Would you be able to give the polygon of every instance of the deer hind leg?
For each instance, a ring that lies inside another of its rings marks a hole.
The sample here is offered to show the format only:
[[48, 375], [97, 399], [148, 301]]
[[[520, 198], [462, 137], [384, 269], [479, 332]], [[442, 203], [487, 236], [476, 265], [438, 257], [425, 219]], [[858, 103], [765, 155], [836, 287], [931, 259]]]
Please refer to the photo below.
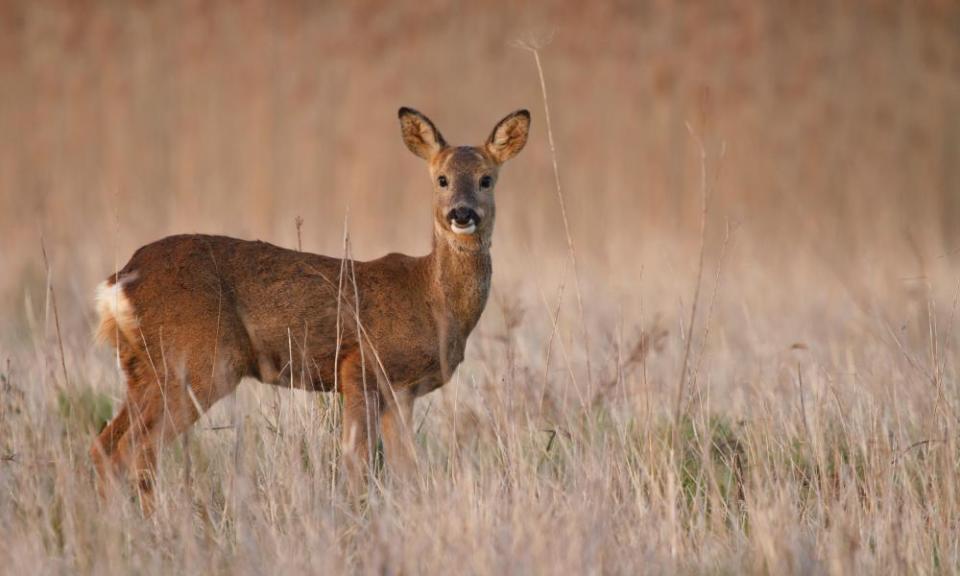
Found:
[[108, 490], [108, 485], [113, 479], [117, 471], [111, 465], [111, 456], [115, 452], [120, 441], [129, 428], [130, 420], [130, 413], [126, 403], [117, 414], [94, 441], [89, 452], [95, 468], [97, 489], [101, 499], [106, 499]]
[[372, 469], [371, 457], [378, 441], [381, 409], [381, 400], [376, 383], [376, 376], [373, 371], [363, 369], [358, 352], [345, 357], [340, 367], [340, 386], [343, 397], [343, 422], [341, 444], [344, 468], [350, 490], [358, 495], [365, 492], [367, 475]]
[[220, 342], [216, 375], [212, 366], [213, 355], [207, 350], [193, 351], [184, 363], [186, 369], [181, 377], [161, 381], [157, 374], [139, 374], [135, 380], [131, 379], [127, 404], [127, 429], [109, 454], [114, 469], [125, 471], [129, 480], [137, 491], [144, 514], [149, 515], [155, 507], [155, 489], [158, 455], [163, 446], [170, 443], [186, 430], [219, 399], [234, 391], [247, 370], [240, 348]]
[[[105, 427], [94, 441], [90, 449], [90, 454], [96, 474], [96, 483], [99, 496], [104, 499], [107, 497], [108, 487], [118, 474], [122, 473], [123, 466], [118, 466], [119, 462], [114, 456], [122, 439], [129, 429], [132, 420], [130, 395], [128, 391], [128, 397], [121, 409]], [[128, 384], [136, 381], [140, 376], [139, 360], [132, 350], [124, 346], [121, 350], [122, 365]]]

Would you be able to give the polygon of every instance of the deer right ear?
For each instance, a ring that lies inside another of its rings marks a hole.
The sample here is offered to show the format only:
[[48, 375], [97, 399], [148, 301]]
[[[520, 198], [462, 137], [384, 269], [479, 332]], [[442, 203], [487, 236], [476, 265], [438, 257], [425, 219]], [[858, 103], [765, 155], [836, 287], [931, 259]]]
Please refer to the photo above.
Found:
[[491, 154], [498, 164], [502, 164], [520, 152], [527, 142], [531, 120], [529, 111], [523, 109], [509, 114], [498, 123], [489, 137], [486, 146], [487, 151]]
[[400, 120], [403, 140], [409, 150], [418, 156], [429, 161], [441, 150], [448, 145], [434, 125], [426, 116], [411, 108], [401, 107], [398, 114]]

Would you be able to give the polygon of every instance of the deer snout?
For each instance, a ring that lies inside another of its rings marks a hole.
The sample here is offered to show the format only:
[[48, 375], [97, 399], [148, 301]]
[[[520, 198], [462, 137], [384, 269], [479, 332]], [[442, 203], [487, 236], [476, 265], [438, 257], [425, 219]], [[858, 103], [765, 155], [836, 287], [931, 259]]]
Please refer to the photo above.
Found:
[[450, 210], [447, 216], [453, 231], [458, 234], [468, 235], [474, 233], [481, 219], [480, 215], [472, 208], [465, 206], [459, 206]]

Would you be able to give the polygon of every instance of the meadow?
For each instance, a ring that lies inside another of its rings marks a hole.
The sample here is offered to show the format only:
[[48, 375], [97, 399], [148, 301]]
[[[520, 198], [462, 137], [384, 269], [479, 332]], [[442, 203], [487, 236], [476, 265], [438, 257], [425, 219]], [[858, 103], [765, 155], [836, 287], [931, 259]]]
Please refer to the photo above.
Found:
[[[570, 573], [947, 574], [960, 572], [960, 8], [954, 2], [782, 2], [475, 3], [226, 3], [5, 2], [0, 7], [0, 571], [7, 573], [377, 573], [566, 574]], [[339, 405], [336, 397], [244, 383], [161, 455], [157, 512], [144, 520], [134, 494], [98, 500], [87, 448], [123, 400], [123, 378], [109, 349], [94, 345], [93, 289], [143, 244], [175, 232], [219, 233], [332, 255], [370, 258], [394, 251], [423, 255], [430, 250], [430, 182], [401, 141], [395, 110], [405, 104], [429, 114], [453, 143], [480, 144], [497, 118], [524, 106], [534, 115], [531, 141], [500, 177], [493, 249], [494, 285], [486, 310], [452, 382], [417, 402], [416, 435], [421, 464], [418, 482], [400, 483], [381, 467], [362, 503], [347, 497], [339, 461]]]

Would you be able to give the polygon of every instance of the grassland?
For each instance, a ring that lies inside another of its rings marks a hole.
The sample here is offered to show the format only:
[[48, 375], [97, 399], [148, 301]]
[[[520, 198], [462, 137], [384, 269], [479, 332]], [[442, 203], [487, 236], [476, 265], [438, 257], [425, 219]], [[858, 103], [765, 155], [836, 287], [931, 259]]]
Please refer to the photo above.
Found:
[[[761, 574], [950, 573], [960, 572], [960, 330], [960, 11], [954, 3], [817, 3], [811, 3], [454, 5], [201, 4], [9, 3], [0, 6], [0, 477], [0, 572], [9, 573], [757, 573]], [[145, 522], [133, 497], [98, 501], [86, 448], [122, 398], [123, 382], [109, 351], [93, 346], [92, 288], [142, 244], [175, 231], [223, 233], [339, 255], [346, 225], [356, 257], [429, 250], [430, 213], [427, 177], [401, 144], [394, 114], [401, 104], [428, 112], [452, 142], [478, 142], [502, 114], [523, 105], [534, 114], [532, 142], [505, 170], [499, 185], [493, 295], [453, 382], [417, 403], [417, 441], [423, 465], [419, 485], [399, 485], [382, 469], [362, 506], [347, 498], [338, 466], [338, 406], [335, 398], [243, 383], [236, 397], [218, 405], [161, 457], [159, 510]], [[550, 37], [541, 51], [569, 229], [561, 219], [536, 65], [516, 41]]]

